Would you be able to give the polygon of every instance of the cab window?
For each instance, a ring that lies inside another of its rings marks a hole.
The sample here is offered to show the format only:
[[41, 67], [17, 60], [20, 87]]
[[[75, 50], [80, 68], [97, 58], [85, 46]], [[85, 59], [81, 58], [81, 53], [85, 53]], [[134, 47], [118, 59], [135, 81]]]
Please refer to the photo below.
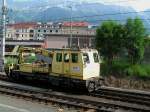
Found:
[[78, 53], [73, 53], [71, 54], [72, 62], [73, 63], [78, 63]]
[[56, 61], [58, 62], [62, 62], [62, 53], [57, 53], [56, 56]]
[[97, 53], [93, 53], [94, 62], [97, 63], [99, 62], [99, 58]]
[[89, 57], [88, 53], [83, 53], [83, 58], [85, 63], [90, 63]]
[[69, 62], [69, 58], [70, 58], [68, 53], [65, 53], [64, 56], [64, 62]]

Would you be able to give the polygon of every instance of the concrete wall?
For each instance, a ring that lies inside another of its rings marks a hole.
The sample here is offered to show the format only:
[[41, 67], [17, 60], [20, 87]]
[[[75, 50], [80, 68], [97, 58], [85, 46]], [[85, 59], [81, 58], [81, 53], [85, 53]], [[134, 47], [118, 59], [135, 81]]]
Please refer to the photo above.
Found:
[[63, 37], [59, 38], [61, 37], [57, 37], [53, 36], [55, 37], [46, 38], [45, 43], [46, 41], [46, 47], [49, 48], [62, 48], [63, 46], [67, 46], [68, 44], [68, 38]]

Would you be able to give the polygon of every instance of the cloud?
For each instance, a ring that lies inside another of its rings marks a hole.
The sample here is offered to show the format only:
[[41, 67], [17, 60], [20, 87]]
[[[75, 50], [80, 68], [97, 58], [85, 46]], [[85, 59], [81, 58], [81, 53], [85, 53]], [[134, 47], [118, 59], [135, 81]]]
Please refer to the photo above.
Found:
[[106, 0], [108, 1], [104, 0], [86, 0], [89, 1], [98, 2], [106, 4], [113, 4], [122, 6], [126, 6], [126, 7], [130, 6], [136, 10], [139, 11], [143, 11], [147, 9], [150, 9], [150, 0]]
[[21, 2], [30, 1], [34, 1], [32, 0], [13, 0], [13, 1], [17, 2]]

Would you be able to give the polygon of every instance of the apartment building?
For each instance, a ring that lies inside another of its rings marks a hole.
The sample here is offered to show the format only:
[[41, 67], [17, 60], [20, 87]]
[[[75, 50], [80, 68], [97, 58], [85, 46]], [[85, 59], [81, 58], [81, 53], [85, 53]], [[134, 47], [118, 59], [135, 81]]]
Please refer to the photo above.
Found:
[[11, 24], [7, 25], [7, 30], [6, 37], [7, 39], [16, 40], [45, 40], [46, 44], [45, 45], [50, 48], [50, 47], [55, 48], [61, 48], [64, 46], [77, 45], [75, 46], [86, 47], [93, 46], [93, 44], [95, 33], [95, 29], [89, 28], [89, 23], [85, 22], [60, 22], [54, 23], [56, 22], [40, 23], [41, 22], [36, 23], [32, 22], [27, 22], [29, 23], [19, 23]]
[[94, 46], [95, 29], [93, 29], [89, 28], [89, 23], [85, 22], [64, 22], [58, 25], [60, 27], [56, 27], [50, 30], [52, 31], [50, 33], [46, 33], [45, 36], [46, 41], [44, 42], [46, 42], [46, 46], [50, 48], [59, 48], [71, 46], [78, 46], [82, 48], [85, 47], [89, 47]]
[[34, 39], [35, 35], [35, 29], [37, 25], [38, 24], [33, 22], [30, 22], [26, 23], [19, 23], [11, 24], [7, 25], [6, 37], [7, 39], [16, 40], [27, 40]]

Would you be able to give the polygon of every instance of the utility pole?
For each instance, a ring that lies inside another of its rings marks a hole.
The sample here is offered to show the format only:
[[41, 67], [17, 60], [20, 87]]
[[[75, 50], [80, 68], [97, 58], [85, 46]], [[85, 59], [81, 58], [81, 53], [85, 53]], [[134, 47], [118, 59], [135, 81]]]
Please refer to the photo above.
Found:
[[70, 5], [71, 6], [67, 6], [69, 7], [71, 12], [70, 17], [70, 33], [69, 46], [70, 48], [72, 45], [72, 6]]
[[7, 9], [6, 4], [6, 0], [2, 0], [2, 36], [0, 38], [1, 43], [0, 48], [0, 71], [3, 72], [4, 70], [4, 65], [5, 51], [5, 44], [6, 30], [6, 19]]

